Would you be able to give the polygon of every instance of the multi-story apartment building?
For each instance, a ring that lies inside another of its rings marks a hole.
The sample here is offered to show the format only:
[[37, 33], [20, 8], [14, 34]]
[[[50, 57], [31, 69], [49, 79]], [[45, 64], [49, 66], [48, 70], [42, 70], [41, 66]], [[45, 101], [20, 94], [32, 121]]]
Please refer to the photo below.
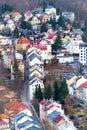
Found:
[[62, 16], [68, 19], [72, 22], [74, 21], [75, 17], [75, 13], [73, 12], [62, 12]]
[[50, 100], [46, 100], [44, 99], [40, 101], [39, 107], [40, 111], [39, 109], [40, 114], [40, 118], [44, 125], [48, 130], [77, 130], [74, 125], [72, 121], [64, 114], [64, 110], [62, 108], [60, 103], [58, 102], [57, 102]]
[[27, 58], [27, 60], [29, 68], [28, 67], [29, 75], [29, 83], [28, 81], [29, 89], [29, 93], [28, 96], [29, 94], [29, 99], [32, 100], [33, 99], [36, 87], [39, 87], [40, 86], [43, 91], [44, 86], [43, 81], [44, 75], [43, 62], [38, 50], [32, 47], [33, 48], [28, 49]]
[[79, 50], [80, 48], [79, 53], [79, 61], [82, 65], [86, 66], [87, 64], [87, 43], [80, 43]]

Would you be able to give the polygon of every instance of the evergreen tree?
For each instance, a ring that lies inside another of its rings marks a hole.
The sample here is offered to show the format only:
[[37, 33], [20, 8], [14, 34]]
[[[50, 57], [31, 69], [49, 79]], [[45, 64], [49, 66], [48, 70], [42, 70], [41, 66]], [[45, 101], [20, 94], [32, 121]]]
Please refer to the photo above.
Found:
[[56, 39], [53, 45], [52, 46], [52, 51], [57, 51], [57, 49], [61, 48], [62, 44], [62, 42], [60, 37], [59, 34], [56, 38]]
[[1, 7], [1, 13], [4, 13], [8, 11], [12, 11], [13, 10], [12, 7], [7, 4], [2, 4]]
[[16, 29], [14, 30], [13, 34], [15, 38], [19, 38], [19, 33], [18, 28], [14, 28]]
[[59, 90], [59, 101], [62, 102], [63, 102], [66, 97], [69, 93], [67, 84], [65, 79], [64, 78], [61, 82]]
[[57, 8], [57, 13], [59, 16], [60, 12], [60, 8]]
[[43, 8], [44, 13], [47, 6], [47, 4], [45, 0], [44, 0], [42, 4]]
[[50, 84], [47, 86], [49, 87], [45, 87], [44, 91], [44, 95], [45, 99], [51, 99], [52, 97], [52, 90]]
[[21, 24], [21, 28], [24, 29], [31, 29], [31, 24], [28, 22], [24, 21], [24, 19], [22, 17]]
[[39, 84], [38, 90], [39, 94], [38, 95], [39, 100], [42, 100], [43, 98], [43, 94], [40, 86]]
[[16, 78], [17, 78], [18, 72], [18, 63], [15, 59], [15, 61], [13, 65], [13, 69], [15, 77]]
[[41, 26], [41, 34], [43, 32], [47, 32], [47, 27], [46, 23], [43, 23]]
[[50, 1], [49, 4], [50, 5], [54, 7], [55, 7], [54, 1]]
[[65, 19], [60, 13], [60, 16], [58, 20], [58, 25], [64, 29], [66, 28], [65, 25]]
[[34, 94], [36, 99], [41, 100], [43, 99], [43, 95], [40, 85], [37, 87], [36, 85], [35, 93], [36, 94]]
[[53, 98], [55, 101], [59, 100], [59, 87], [57, 82], [55, 81], [54, 85], [54, 89]]
[[47, 23], [51, 24], [53, 29], [55, 30], [56, 25], [57, 23], [55, 18], [51, 18], [49, 22]]
[[74, 27], [72, 28], [78, 29], [76, 28], [81, 28], [80, 21], [79, 23], [75, 21], [72, 26]]
[[38, 97], [38, 90], [37, 86], [36, 86], [34, 95], [37, 100]]
[[82, 36], [82, 40], [85, 42], [87, 42], [87, 27], [83, 27], [85, 28], [82, 28], [83, 33]]
[[83, 67], [81, 63], [80, 65], [79, 72], [82, 76], [83, 74]]
[[82, 36], [82, 40], [85, 42], [87, 42], [87, 32], [85, 32]]

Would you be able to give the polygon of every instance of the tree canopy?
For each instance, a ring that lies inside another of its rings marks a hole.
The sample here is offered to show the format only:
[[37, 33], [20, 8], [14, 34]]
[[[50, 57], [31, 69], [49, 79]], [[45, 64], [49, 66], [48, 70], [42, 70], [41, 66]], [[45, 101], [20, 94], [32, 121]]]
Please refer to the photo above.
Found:
[[87, 27], [83, 28], [82, 29], [83, 33], [84, 32], [82, 36], [82, 40], [85, 42], [87, 42]]
[[56, 101], [60, 100], [59, 99], [59, 86], [57, 82], [57, 81], [54, 82], [54, 86], [53, 99]]
[[59, 101], [62, 102], [63, 102], [66, 97], [69, 93], [67, 84], [65, 79], [63, 79], [60, 84], [59, 91]]
[[17, 78], [18, 72], [18, 63], [15, 59], [13, 66], [13, 69], [15, 77], [16, 78]]
[[41, 85], [37, 86], [36, 86], [34, 95], [36, 99], [41, 100], [43, 99], [43, 93], [40, 86]]
[[58, 25], [64, 29], [66, 28], [65, 25], [65, 19], [60, 13], [60, 16], [58, 20]]
[[19, 33], [18, 28], [14, 28], [16, 29], [14, 30], [13, 34], [15, 38], [19, 38]]
[[52, 17], [48, 23], [51, 24], [52, 28], [55, 30], [56, 25], [57, 23], [55, 17], [53, 19]]
[[21, 24], [22, 25], [20, 25], [22, 29], [31, 29], [31, 24], [30, 23], [23, 20], [23, 19], [22, 17]]
[[57, 51], [57, 49], [61, 48], [62, 42], [59, 34], [56, 38], [56, 39], [53, 45], [52, 46], [52, 51]]
[[43, 32], [47, 32], [47, 24], [45, 23], [44, 22], [41, 26], [41, 34]]
[[52, 97], [52, 90], [50, 84], [48, 86], [44, 88], [44, 98], [47, 99], [51, 99]]
[[1, 7], [1, 13], [4, 13], [8, 11], [12, 11], [13, 10], [12, 6], [10, 6], [7, 4], [2, 4]]
[[42, 5], [44, 13], [47, 6], [46, 0], [43, 0]]

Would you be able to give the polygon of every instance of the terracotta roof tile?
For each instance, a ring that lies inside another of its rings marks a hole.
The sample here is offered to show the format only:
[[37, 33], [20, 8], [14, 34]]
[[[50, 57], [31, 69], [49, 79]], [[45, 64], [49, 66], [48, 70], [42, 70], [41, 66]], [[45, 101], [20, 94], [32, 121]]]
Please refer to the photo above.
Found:
[[9, 119], [9, 116], [5, 114], [0, 114], [0, 118], [3, 119]]
[[48, 39], [53, 39], [55, 35], [56, 34], [50, 34], [48, 37]]
[[23, 37], [22, 37], [18, 39], [17, 42], [19, 44], [29, 44], [29, 40], [27, 38]]
[[38, 49], [45, 50], [47, 50], [47, 46], [43, 45], [45, 46], [39, 45], [35, 45], [34, 47]]
[[18, 101], [12, 101], [8, 102], [5, 104], [4, 105], [5, 108], [9, 110], [10, 110], [10, 108], [14, 106]]
[[54, 107], [55, 106], [51, 105], [47, 107], [46, 110], [47, 111]]
[[15, 105], [10, 108], [10, 110], [15, 110], [20, 109], [24, 108], [22, 109], [28, 108], [26, 105], [21, 102], [17, 102]]
[[22, 15], [18, 12], [14, 12], [13, 11], [12, 16]]
[[7, 125], [7, 123], [3, 121], [0, 121], [0, 126]]
[[77, 89], [79, 90], [81, 88], [87, 88], [87, 80], [86, 82], [81, 84]]
[[59, 115], [52, 120], [57, 123], [61, 121], [63, 118], [61, 115]]
[[47, 101], [48, 103], [48, 100], [46, 99], [44, 99], [40, 101], [40, 104], [44, 105]]

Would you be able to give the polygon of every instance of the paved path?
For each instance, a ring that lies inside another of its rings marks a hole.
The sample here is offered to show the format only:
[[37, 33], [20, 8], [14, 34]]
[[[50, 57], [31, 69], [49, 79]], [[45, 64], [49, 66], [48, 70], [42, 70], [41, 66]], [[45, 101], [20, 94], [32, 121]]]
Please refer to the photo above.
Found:
[[[31, 107], [32, 111], [33, 109], [34, 114], [37, 118], [38, 121], [40, 125], [42, 130], [46, 130], [46, 129], [43, 125], [40, 119], [37, 114], [37, 113], [32, 104], [30, 101], [29, 97], [28, 93], [29, 95], [28, 90], [29, 92], [28, 85], [28, 77], [27, 79], [28, 73], [27, 74], [25, 73], [25, 80], [23, 86], [23, 91], [21, 93], [21, 101], [26, 105], [30, 107]], [[26, 65], [25, 67], [25, 71], [26, 73], [28, 71]]]

